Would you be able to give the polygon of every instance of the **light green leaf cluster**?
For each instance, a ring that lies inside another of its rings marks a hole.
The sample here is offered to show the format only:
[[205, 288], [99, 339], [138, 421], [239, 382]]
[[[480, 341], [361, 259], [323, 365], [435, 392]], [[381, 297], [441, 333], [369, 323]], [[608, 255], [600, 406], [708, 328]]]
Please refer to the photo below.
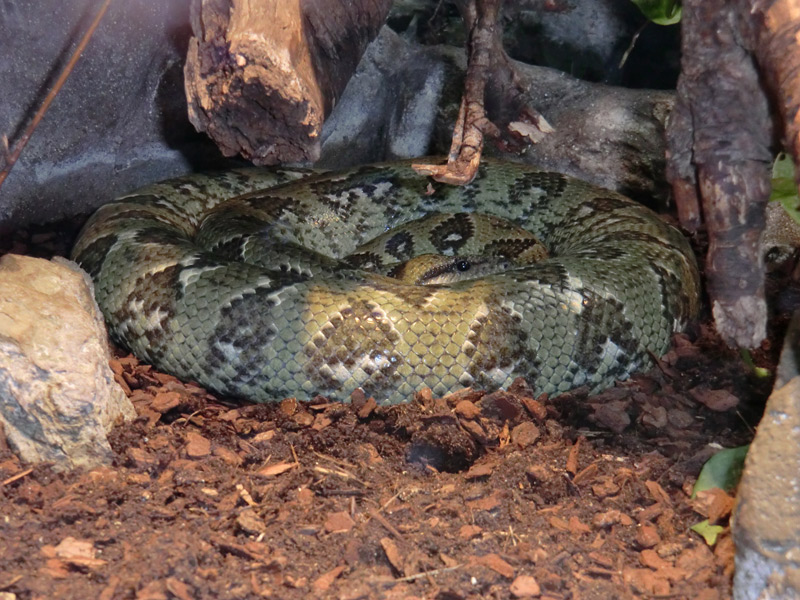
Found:
[[737, 485], [740, 479], [749, 445], [720, 450], [705, 463], [693, 488], [693, 498], [698, 492], [714, 488], [719, 488], [727, 492], [732, 491]]
[[708, 519], [703, 521], [692, 526], [691, 530], [697, 533], [703, 537], [707, 545], [712, 546], [716, 543], [717, 538], [719, 534], [725, 531], [725, 527], [718, 525], [710, 525]]
[[796, 222], [800, 223], [800, 198], [798, 198], [798, 189], [795, 180], [795, 168], [792, 159], [786, 153], [781, 153], [776, 159], [773, 165], [772, 182], [772, 189], [770, 201], [780, 202], [786, 211]]
[[650, 21], [660, 25], [671, 25], [679, 22], [681, 18], [681, 0], [631, 0]]
[[[693, 488], [692, 499], [699, 492], [715, 488], [730, 492], [737, 486], [740, 479], [749, 445], [726, 449], [718, 452], [707, 461], [703, 467]], [[691, 530], [701, 535], [709, 546], [713, 546], [716, 542], [719, 535], [727, 529], [723, 526], [709, 524], [709, 520], [707, 519], [692, 526]]]

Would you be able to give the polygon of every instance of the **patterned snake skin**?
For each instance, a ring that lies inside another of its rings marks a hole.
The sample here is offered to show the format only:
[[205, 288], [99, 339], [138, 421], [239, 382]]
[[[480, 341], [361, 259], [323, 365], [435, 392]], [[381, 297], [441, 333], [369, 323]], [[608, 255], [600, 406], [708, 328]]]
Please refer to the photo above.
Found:
[[[563, 175], [511, 163], [484, 162], [474, 183], [461, 188], [437, 184], [416, 175], [405, 162], [361, 167], [342, 173], [248, 170], [184, 177], [148, 187], [102, 207], [85, 225], [72, 256], [95, 280], [95, 294], [115, 340], [145, 361], [186, 380], [193, 380], [218, 393], [260, 402], [292, 397], [308, 399], [318, 393], [344, 402], [358, 386], [381, 403], [403, 403], [424, 386], [440, 395], [466, 385], [493, 389], [524, 376], [538, 393], [557, 394], [584, 384], [595, 392], [650, 364], [650, 355], [666, 352], [672, 332], [679, 331], [698, 313], [699, 279], [693, 255], [684, 237], [651, 211], [618, 194]], [[446, 285], [414, 285], [382, 274], [401, 271], [420, 254], [443, 254], [458, 270], [483, 251], [512, 264], [510, 268]], [[515, 259], [537, 245], [536, 237], [544, 243], [550, 256], [537, 251], [534, 265]], [[514, 233], [505, 238], [502, 230], [520, 227], [534, 235]], [[487, 221], [496, 238], [483, 240]]]

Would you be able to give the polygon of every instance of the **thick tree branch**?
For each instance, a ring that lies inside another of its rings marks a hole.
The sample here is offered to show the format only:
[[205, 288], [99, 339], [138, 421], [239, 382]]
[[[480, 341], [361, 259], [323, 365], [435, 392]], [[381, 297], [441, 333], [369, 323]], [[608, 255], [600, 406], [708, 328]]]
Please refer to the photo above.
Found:
[[709, 241], [706, 272], [713, 313], [719, 333], [730, 343], [746, 347], [756, 347], [766, 335], [766, 309], [760, 237], [764, 226], [764, 209], [769, 196], [772, 134], [773, 128], [768, 99], [753, 56], [743, 43], [742, 22], [749, 17], [743, 3], [731, 3], [724, 0], [687, 0], [683, 5], [683, 40], [682, 69], [678, 87], [678, 101], [667, 128], [670, 164], [667, 173], [674, 186], [683, 225], [693, 230], [699, 226], [701, 215], [707, 226]]

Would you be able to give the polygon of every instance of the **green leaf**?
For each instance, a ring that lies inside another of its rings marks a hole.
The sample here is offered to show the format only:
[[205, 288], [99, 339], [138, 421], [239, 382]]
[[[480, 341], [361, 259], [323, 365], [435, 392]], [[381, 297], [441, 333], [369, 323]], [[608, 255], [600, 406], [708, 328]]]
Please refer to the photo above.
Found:
[[649, 20], [660, 25], [671, 25], [679, 22], [681, 18], [681, 0], [631, 0]]
[[701, 535], [709, 546], [713, 546], [716, 542], [718, 535], [724, 531], [724, 527], [717, 525], [709, 525], [709, 521], [707, 519], [692, 526], [691, 530]]
[[749, 445], [721, 450], [709, 459], [704, 465], [693, 488], [692, 499], [698, 492], [714, 488], [720, 488], [730, 493], [737, 485], [741, 475]]
[[772, 185], [772, 192], [770, 197], [770, 201], [780, 202], [786, 211], [796, 222], [800, 223], [800, 198], [798, 198], [798, 189], [795, 180], [795, 170], [793, 160], [784, 153], [780, 153], [773, 164]]
[[753, 360], [752, 355], [748, 349], [742, 348], [740, 350], [740, 356], [745, 364], [756, 377], [761, 378], [768, 378], [771, 374], [769, 370], [765, 368], [756, 366]]

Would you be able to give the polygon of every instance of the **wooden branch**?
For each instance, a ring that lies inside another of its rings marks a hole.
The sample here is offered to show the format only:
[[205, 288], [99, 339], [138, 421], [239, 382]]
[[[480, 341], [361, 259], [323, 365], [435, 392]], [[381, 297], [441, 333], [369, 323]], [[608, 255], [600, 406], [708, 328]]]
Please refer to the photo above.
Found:
[[741, 14], [746, 17], [745, 28], [751, 33], [754, 52], [763, 76], [778, 101], [777, 105], [783, 124], [782, 140], [786, 150], [793, 156], [800, 185], [800, 96], [797, 92], [800, 88], [800, 43], [798, 39], [800, 28], [800, 16], [796, 1], [792, 0], [753, 1], [747, 0]]
[[764, 209], [769, 196], [773, 122], [770, 115], [769, 102], [751, 54], [742, 45], [742, 19], [749, 19], [749, 2], [733, 3], [723, 0], [686, 0], [683, 5], [682, 36], [682, 70], [678, 86], [678, 102], [667, 129], [670, 164], [668, 175], [673, 183], [683, 225], [697, 229], [701, 211], [708, 230], [709, 244], [706, 266], [708, 288], [717, 329], [726, 342], [744, 347], [755, 347], [764, 339], [766, 332], [763, 261], [759, 240], [764, 226]]
[[391, 5], [391, 0], [195, 0], [192, 7], [192, 24], [194, 35], [190, 43], [185, 70], [185, 84], [190, 119], [197, 129], [209, 133], [226, 156], [240, 154], [258, 164], [313, 161], [319, 156], [319, 136], [322, 124], [354, 71], [368, 43], [375, 37]]
[[536, 144], [554, 130], [530, 102], [528, 79], [519, 72], [518, 65], [507, 56], [502, 46], [502, 32], [497, 22], [502, 0], [457, 0], [457, 5], [470, 35], [468, 42], [468, 64], [462, 100], [456, 122], [446, 165], [413, 165], [422, 174], [431, 175], [437, 180], [454, 184], [462, 184], [470, 182], [477, 171], [485, 136], [490, 137], [504, 151], [519, 150], [531, 144]]
[[469, 183], [476, 176], [482, 152], [484, 132], [497, 137], [500, 131], [486, 118], [484, 106], [484, 95], [490, 69], [492, 65], [492, 52], [496, 49], [495, 40], [497, 33], [497, 18], [502, 0], [474, 0], [462, 6], [462, 13], [470, 32], [468, 44], [468, 66], [464, 86], [464, 91], [446, 165], [416, 164], [412, 167], [420, 174], [432, 176], [437, 181], [458, 185]]

